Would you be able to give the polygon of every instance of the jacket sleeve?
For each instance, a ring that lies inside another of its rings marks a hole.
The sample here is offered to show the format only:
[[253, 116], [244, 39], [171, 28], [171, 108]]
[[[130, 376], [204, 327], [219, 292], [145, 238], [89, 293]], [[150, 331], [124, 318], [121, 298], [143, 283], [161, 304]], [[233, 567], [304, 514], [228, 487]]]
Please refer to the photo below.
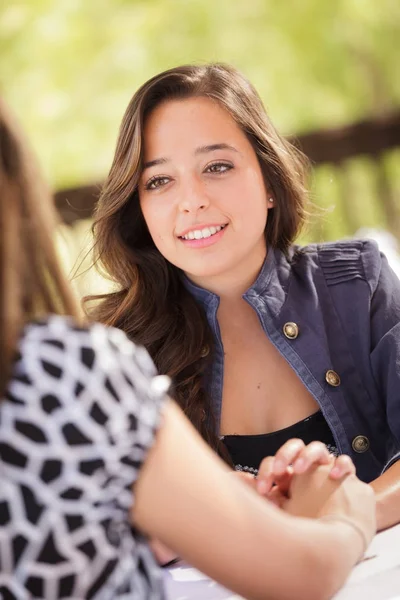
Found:
[[[371, 349], [371, 364], [373, 375], [386, 407], [387, 420], [391, 431], [396, 442], [397, 448], [400, 448], [400, 280], [389, 265], [385, 256], [379, 252], [375, 243], [367, 241], [364, 246], [363, 259], [366, 277], [371, 289], [370, 323]], [[384, 468], [383, 473], [400, 458], [400, 451], [395, 451]]]

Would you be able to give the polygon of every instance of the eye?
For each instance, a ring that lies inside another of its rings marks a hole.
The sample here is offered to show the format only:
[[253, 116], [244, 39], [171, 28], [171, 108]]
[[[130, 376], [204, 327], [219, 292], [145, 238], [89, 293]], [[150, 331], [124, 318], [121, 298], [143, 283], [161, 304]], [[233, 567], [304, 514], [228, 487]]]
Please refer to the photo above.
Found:
[[205, 168], [205, 172], [216, 174], [219, 174], [224, 173], [232, 169], [233, 169], [233, 165], [231, 163], [221, 162], [216, 162], [209, 165]]
[[153, 176], [147, 183], [146, 181], [145, 188], [147, 190], [153, 190], [158, 189], [166, 185], [170, 180], [170, 178], [165, 176]]

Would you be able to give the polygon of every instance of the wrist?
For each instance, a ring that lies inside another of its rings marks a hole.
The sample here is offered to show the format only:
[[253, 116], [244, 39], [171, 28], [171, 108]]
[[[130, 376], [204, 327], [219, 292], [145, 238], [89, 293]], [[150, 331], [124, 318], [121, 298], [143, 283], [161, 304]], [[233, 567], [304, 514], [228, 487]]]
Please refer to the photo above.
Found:
[[334, 514], [328, 514], [320, 517], [319, 516], [319, 520], [327, 523], [331, 523], [337, 526], [342, 525], [347, 528], [347, 532], [352, 531], [354, 540], [358, 539], [358, 555], [357, 563], [361, 560], [365, 553], [370, 543], [368, 538], [361, 526], [352, 519], [344, 515]]

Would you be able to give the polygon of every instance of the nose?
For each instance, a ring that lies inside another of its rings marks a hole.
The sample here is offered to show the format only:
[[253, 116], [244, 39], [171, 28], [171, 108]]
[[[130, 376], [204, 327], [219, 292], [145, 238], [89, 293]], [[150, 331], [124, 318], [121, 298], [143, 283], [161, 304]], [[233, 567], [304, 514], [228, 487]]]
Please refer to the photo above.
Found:
[[197, 178], [193, 177], [181, 186], [179, 204], [179, 212], [195, 213], [208, 207], [209, 205], [209, 200], [204, 188], [201, 183]]

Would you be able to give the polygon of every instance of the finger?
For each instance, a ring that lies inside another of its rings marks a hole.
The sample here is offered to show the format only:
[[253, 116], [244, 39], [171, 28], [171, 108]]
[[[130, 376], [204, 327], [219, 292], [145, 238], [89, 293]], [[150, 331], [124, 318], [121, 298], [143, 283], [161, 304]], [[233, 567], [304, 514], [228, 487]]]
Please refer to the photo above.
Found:
[[300, 474], [304, 473], [312, 466], [328, 464], [333, 461], [332, 456], [323, 442], [314, 441], [307, 445], [296, 458], [296, 459], [293, 463], [293, 470], [295, 474]]
[[273, 487], [277, 487], [282, 494], [287, 495], [292, 480], [293, 470], [290, 465], [281, 475], [275, 475], [272, 469], [274, 461], [274, 457], [266, 457], [262, 462], [259, 469], [259, 473], [257, 477], [257, 490], [259, 494], [267, 497]]
[[285, 496], [287, 496], [289, 492], [293, 476], [293, 469], [290, 465], [283, 474], [275, 477], [274, 479], [275, 487], [278, 487], [281, 493]]
[[340, 455], [335, 461], [332, 469], [330, 473], [330, 478], [336, 480], [340, 479], [345, 476], [356, 473], [355, 465], [349, 455]]
[[275, 476], [282, 475], [286, 471], [287, 467], [293, 463], [305, 447], [304, 441], [294, 438], [286, 442], [277, 452], [275, 456], [273, 465], [272, 469]]
[[271, 490], [274, 482], [274, 478], [272, 470], [273, 463], [275, 457], [269, 456], [264, 458], [260, 464], [257, 479], [257, 490], [259, 494], [263, 495], [267, 495]]

